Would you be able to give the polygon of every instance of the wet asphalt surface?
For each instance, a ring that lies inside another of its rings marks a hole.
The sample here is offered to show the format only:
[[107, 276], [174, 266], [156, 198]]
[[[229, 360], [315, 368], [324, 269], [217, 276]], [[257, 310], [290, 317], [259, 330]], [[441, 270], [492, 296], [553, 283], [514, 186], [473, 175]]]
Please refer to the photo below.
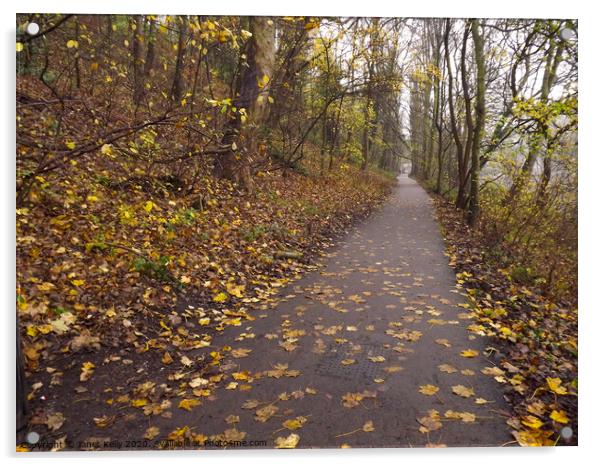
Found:
[[[245, 440], [264, 442], [272, 449], [276, 438], [289, 436], [293, 431], [282, 426], [283, 422], [302, 416], [302, 426], [293, 432], [299, 436], [297, 448], [384, 447], [417, 447], [429, 445], [464, 446], [499, 446], [512, 440], [503, 415], [507, 410], [501, 386], [492, 377], [481, 373], [481, 369], [493, 365], [487, 354], [488, 340], [466, 330], [472, 321], [458, 304], [465, 302], [444, 252], [444, 244], [430, 198], [414, 180], [401, 176], [393, 194], [382, 208], [343, 237], [323, 258], [323, 267], [282, 290], [278, 303], [270, 308], [253, 312], [256, 320], [244, 322], [241, 327], [228, 327], [212, 341], [216, 347], [224, 345], [251, 350], [247, 357], [224, 360], [233, 371], [248, 372], [250, 378], [226, 389], [217, 390], [214, 398], [189, 412], [179, 409], [167, 422], [173, 427], [187, 425], [196, 432], [211, 435], [233, 428], [246, 433]], [[419, 392], [420, 387], [428, 384], [438, 387], [438, 393], [429, 396]], [[451, 411], [471, 414], [467, 420], [444, 416]], [[467, 387], [469, 395], [465, 397], [453, 393], [452, 386]], [[477, 350], [477, 357], [467, 358], [459, 354], [466, 349]], [[455, 372], [443, 372], [439, 366], [444, 364], [454, 367]], [[256, 411], [269, 406], [263, 418]]]

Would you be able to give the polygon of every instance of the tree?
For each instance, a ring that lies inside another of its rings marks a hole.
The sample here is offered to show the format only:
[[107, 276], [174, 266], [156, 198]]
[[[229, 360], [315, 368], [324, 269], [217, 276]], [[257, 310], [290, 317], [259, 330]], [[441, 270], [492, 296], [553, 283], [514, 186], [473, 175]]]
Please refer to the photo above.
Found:
[[481, 142], [483, 138], [483, 131], [485, 123], [485, 84], [484, 42], [480, 30], [479, 20], [475, 19], [469, 20], [474, 46], [474, 53], [476, 64], [476, 95], [475, 116], [474, 135], [472, 140], [471, 155], [471, 181], [470, 200], [468, 214], [468, 224], [475, 227], [478, 218], [479, 210], [479, 192], [480, 188], [479, 181], [480, 164]]
[[187, 45], [187, 41], [186, 37], [188, 25], [188, 20], [186, 16], [180, 16], [179, 19], [178, 38], [177, 47], [177, 55], [171, 92], [171, 96], [174, 101], [180, 101], [184, 92], [184, 74], [185, 60]]
[[226, 150], [222, 156], [215, 161], [215, 174], [221, 177], [242, 183], [247, 188], [251, 188], [252, 183], [250, 162], [263, 145], [259, 140], [261, 127], [268, 115], [269, 92], [275, 56], [274, 23], [270, 18], [262, 17], [252, 17], [248, 18], [250, 36], [247, 40], [240, 57], [237, 87], [237, 95], [234, 101], [234, 105], [239, 111], [230, 118], [222, 140], [222, 144]]
[[140, 105], [144, 91], [143, 70], [144, 63], [142, 58], [143, 48], [143, 25], [142, 16], [136, 15], [134, 19], [131, 23], [132, 33], [132, 49], [133, 86], [133, 100], [136, 106]]

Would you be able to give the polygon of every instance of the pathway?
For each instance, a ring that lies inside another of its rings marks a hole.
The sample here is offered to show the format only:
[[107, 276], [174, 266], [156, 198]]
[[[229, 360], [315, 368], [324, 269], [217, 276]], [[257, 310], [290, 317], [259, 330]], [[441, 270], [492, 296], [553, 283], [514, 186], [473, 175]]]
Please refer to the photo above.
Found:
[[[466, 327], [472, 323], [465, 309], [457, 305], [465, 301], [455, 285], [455, 276], [444, 253], [444, 245], [429, 196], [416, 182], [406, 177], [400, 177], [398, 186], [384, 207], [352, 231], [327, 255], [323, 268], [306, 276], [283, 291], [277, 307], [255, 312], [256, 320], [225, 330], [213, 343], [252, 350], [248, 356], [231, 360], [233, 371], [249, 371], [252, 380], [241, 379], [227, 390], [219, 389], [215, 400], [206, 402], [189, 413], [180, 409], [168, 423], [192, 426], [197, 433], [214, 434], [233, 427], [246, 432], [246, 441], [265, 440], [271, 448], [276, 438], [296, 433], [299, 437], [298, 447], [401, 447], [432, 445], [463, 446], [499, 446], [511, 440], [503, 413], [507, 410], [500, 385], [489, 375], [482, 374], [481, 369], [492, 365], [485, 356], [487, 340], [470, 333]], [[476, 357], [461, 356], [464, 350], [476, 350]], [[281, 428], [286, 420], [298, 420], [288, 425], [297, 430]]]

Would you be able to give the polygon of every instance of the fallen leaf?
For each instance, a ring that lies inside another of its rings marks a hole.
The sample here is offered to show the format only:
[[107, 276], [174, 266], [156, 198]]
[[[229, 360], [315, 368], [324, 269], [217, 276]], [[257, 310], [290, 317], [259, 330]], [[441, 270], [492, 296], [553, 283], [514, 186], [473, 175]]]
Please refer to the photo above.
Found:
[[85, 362], [82, 364], [80, 376], [80, 381], [85, 381], [89, 380], [94, 371], [95, 366], [96, 367], [93, 363], [89, 362]]
[[158, 435], [160, 431], [158, 427], [154, 426], [149, 426], [151, 427], [148, 427], [144, 435], [144, 439], [151, 440], [158, 436]]
[[565, 424], [569, 422], [569, 420], [565, 411], [563, 410], [558, 411], [554, 409], [550, 415], [550, 418], [554, 421], [563, 424]]
[[222, 292], [219, 293], [213, 297], [213, 301], [216, 302], [220, 303], [225, 301], [228, 299], [228, 295], [226, 293]]
[[460, 355], [466, 358], [473, 358], [479, 355], [479, 352], [475, 350], [471, 349], [467, 349], [460, 352]]
[[545, 446], [549, 446], [554, 445], [553, 441], [548, 438], [552, 435], [552, 432], [541, 431], [537, 430], [522, 431], [518, 431], [514, 430], [512, 434], [515, 438], [520, 446], [527, 447]]
[[481, 369], [481, 372], [486, 375], [495, 376], [504, 376], [505, 372], [501, 369], [495, 366], [491, 367], [488, 367]]
[[264, 423], [277, 413], [279, 409], [276, 405], [271, 404], [259, 409], [255, 413], [255, 420]]
[[471, 388], [466, 387], [462, 385], [456, 385], [452, 387], [453, 394], [454, 393], [462, 397], [469, 398], [469, 397], [474, 395], [475, 394], [473, 389]]
[[543, 426], [543, 422], [539, 419], [536, 417], [532, 415], [526, 415], [521, 421], [521, 423], [528, 427], [529, 427], [536, 430]]
[[420, 417], [422, 418], [417, 418], [417, 420], [421, 426], [419, 429], [422, 433], [426, 433], [440, 429], [442, 426], [438, 412], [432, 410], [428, 416]]
[[182, 356], [180, 360], [180, 361], [185, 367], [189, 367], [192, 366], [193, 362], [191, 359], [186, 356]]
[[549, 389], [553, 392], [560, 395], [566, 395], [568, 392], [566, 388], [561, 385], [562, 382], [560, 378], [546, 378], [546, 381]]
[[250, 354], [252, 350], [251, 349], [237, 348], [239, 349], [234, 349], [229, 353], [235, 358], [242, 358], [246, 357]]
[[448, 364], [442, 364], [437, 367], [441, 370], [440, 371], [448, 373], [454, 373], [458, 371], [456, 368]]
[[118, 417], [114, 416], [105, 415], [101, 417], [94, 417], [93, 420], [97, 427], [104, 428], [108, 427], [114, 423], [117, 418]]
[[52, 431], [56, 431], [57, 430], [62, 426], [65, 421], [65, 418], [63, 414], [59, 412], [55, 412], [47, 416], [46, 420], [46, 424]]
[[307, 418], [302, 416], [301, 416], [296, 417], [296, 418], [284, 421], [282, 424], [284, 428], [286, 428], [290, 430], [296, 430], [300, 428], [307, 422]]
[[373, 362], [383, 362], [387, 360], [382, 356], [369, 356], [368, 359]]
[[431, 396], [435, 394], [439, 391], [439, 387], [432, 385], [429, 384], [420, 386], [418, 391], [424, 395]]
[[292, 433], [287, 437], [276, 437], [275, 442], [276, 448], [281, 449], [291, 449], [296, 448], [300, 440], [300, 436], [296, 434]]
[[375, 429], [373, 423], [373, 421], [368, 421], [363, 425], [362, 430], [365, 432], [373, 432]]
[[257, 400], [248, 400], [244, 402], [242, 406], [243, 409], [254, 409], [261, 403]]
[[181, 400], [178, 406], [180, 408], [188, 411], [192, 411], [193, 408], [201, 404], [202, 403], [198, 400], [194, 399], [185, 399]]

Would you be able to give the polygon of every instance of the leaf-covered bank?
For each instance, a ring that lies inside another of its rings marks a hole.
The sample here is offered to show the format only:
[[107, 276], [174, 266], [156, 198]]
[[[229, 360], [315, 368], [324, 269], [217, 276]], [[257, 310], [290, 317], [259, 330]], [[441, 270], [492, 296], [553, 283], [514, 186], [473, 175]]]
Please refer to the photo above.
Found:
[[463, 220], [461, 212], [444, 199], [436, 197], [435, 202], [447, 245], [450, 264], [456, 271], [458, 286], [465, 291], [469, 301], [467, 307], [478, 323], [469, 328], [472, 332], [493, 338], [494, 343], [490, 355], [496, 366], [489, 374], [505, 388], [507, 398], [513, 407], [514, 415], [508, 422], [518, 443], [523, 446], [577, 444], [578, 343], [577, 338], [577, 309], [549, 301], [534, 289], [516, 281], [510, 271], [514, 261], [510, 255], [503, 260], [488, 247], [480, 231], [469, 228]]

